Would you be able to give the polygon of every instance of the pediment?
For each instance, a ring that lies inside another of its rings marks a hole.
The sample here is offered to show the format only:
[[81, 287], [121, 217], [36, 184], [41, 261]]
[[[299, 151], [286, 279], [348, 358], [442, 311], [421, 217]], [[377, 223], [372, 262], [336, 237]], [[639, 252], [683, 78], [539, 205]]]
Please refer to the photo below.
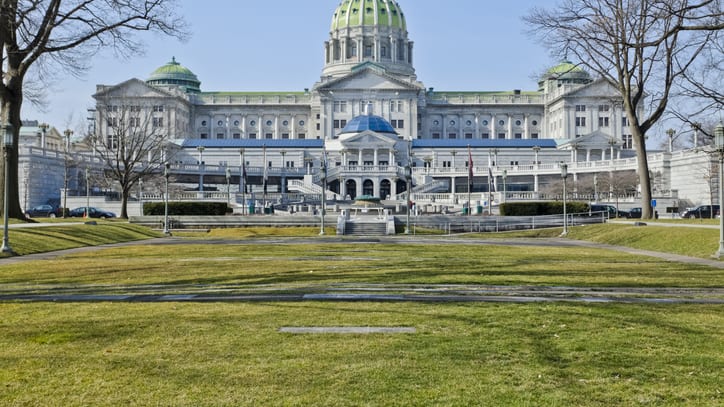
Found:
[[610, 147], [610, 142], [615, 139], [612, 135], [600, 130], [595, 131], [572, 140], [569, 140], [559, 146], [559, 148], [566, 149], [605, 148]]
[[343, 148], [359, 149], [360, 148], [393, 148], [397, 141], [398, 138], [387, 135], [376, 133], [372, 131], [364, 131], [364, 132], [348, 136], [344, 138], [340, 138], [340, 143]]
[[590, 97], [599, 98], [603, 97], [620, 98], [621, 95], [617, 88], [610, 81], [603, 79], [599, 79], [591, 83], [576, 89], [566, 94], [565, 97]]
[[179, 96], [155, 87], [150, 86], [143, 81], [139, 79], [134, 78], [113, 86], [107, 86], [98, 90], [98, 92], [92, 96], [97, 99], [102, 98], [160, 98], [177, 97]]
[[326, 83], [317, 89], [321, 91], [348, 90], [362, 91], [377, 90], [410, 91], [418, 91], [423, 88], [417, 84], [398, 79], [393, 76], [380, 71], [376, 66], [361, 67], [345, 76]]

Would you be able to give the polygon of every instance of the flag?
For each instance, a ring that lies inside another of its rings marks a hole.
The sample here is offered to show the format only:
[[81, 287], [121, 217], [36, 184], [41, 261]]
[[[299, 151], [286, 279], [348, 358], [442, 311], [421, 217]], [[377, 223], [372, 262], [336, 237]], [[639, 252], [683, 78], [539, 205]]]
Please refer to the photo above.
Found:
[[473, 179], [474, 175], [473, 168], [473, 162], [472, 158], [470, 145], [468, 145], [468, 151], [469, 155], [468, 160], [468, 173], [469, 171], [468, 177], [468, 181], [469, 191], [472, 191], [473, 187]]
[[245, 160], [242, 159], [242, 175], [243, 189], [244, 193], [246, 191], [247, 179], [247, 173], [245, 164]]
[[267, 192], [268, 170], [268, 165], [266, 155], [266, 145], [263, 145], [263, 193], [266, 194]]

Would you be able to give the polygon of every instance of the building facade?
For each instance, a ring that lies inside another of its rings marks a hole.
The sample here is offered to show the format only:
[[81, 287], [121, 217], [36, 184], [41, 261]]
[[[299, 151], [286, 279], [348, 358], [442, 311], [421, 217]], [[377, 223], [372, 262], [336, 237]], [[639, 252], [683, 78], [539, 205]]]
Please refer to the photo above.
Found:
[[[172, 140], [176, 148], [169, 149], [166, 156], [178, 181], [202, 190], [225, 183], [224, 175], [230, 173], [237, 192], [254, 192], [270, 186], [277, 192], [320, 192], [322, 169], [326, 170], [327, 189], [341, 199], [364, 195], [394, 199], [407, 189], [405, 166], [412, 167], [414, 191], [424, 200], [426, 193], [456, 194], [468, 192], [469, 165], [473, 165], [473, 193], [489, 193], [504, 178], [514, 191], [537, 193], [547, 184], [560, 182], [560, 162], [568, 162], [574, 179], [604, 172], [637, 171], [629, 127], [622, 109], [622, 100], [615, 87], [566, 60], [544, 73], [534, 90], [473, 91], [438, 91], [418, 80], [414, 65], [414, 43], [408, 36], [406, 16], [396, 0], [343, 0], [332, 14], [329, 39], [322, 44], [324, 65], [320, 80], [299, 92], [204, 92], [198, 76], [174, 59], [153, 72], [146, 80], [131, 79], [115, 85], [97, 85], [93, 130], [100, 139], [113, 140], [123, 134], [126, 127], [145, 127]], [[671, 159], [670, 155], [661, 161], [661, 178], [660, 195], [695, 203], [705, 200], [707, 194], [694, 192], [685, 197], [676, 196], [676, 185], [686, 186], [689, 192], [695, 181], [677, 179], [676, 165], [691, 159]]]

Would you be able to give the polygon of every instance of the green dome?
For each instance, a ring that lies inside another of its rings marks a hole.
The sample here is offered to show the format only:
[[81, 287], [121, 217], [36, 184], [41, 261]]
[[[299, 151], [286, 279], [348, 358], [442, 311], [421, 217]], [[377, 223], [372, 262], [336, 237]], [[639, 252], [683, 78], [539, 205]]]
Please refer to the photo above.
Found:
[[543, 80], [551, 79], [575, 82], [590, 82], [591, 78], [590, 74], [579, 66], [569, 61], [564, 61], [559, 64], [547, 70], [543, 78]]
[[174, 57], [170, 62], [154, 71], [146, 81], [147, 84], [155, 86], [177, 86], [182, 88], [189, 93], [199, 93], [201, 83], [193, 72], [179, 64]]
[[406, 21], [403, 13], [396, 1], [392, 0], [343, 0], [334, 13], [331, 25], [331, 31], [335, 31], [340, 29], [365, 26], [379, 26], [388, 27], [406, 30]]

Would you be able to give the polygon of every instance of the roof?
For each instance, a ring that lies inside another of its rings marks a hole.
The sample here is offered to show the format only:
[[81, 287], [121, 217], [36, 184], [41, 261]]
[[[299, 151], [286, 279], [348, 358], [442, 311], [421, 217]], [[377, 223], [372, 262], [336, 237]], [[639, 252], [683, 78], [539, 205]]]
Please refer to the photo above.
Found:
[[188, 139], [182, 141], [181, 148], [195, 148], [199, 147], [210, 148], [230, 149], [249, 148], [262, 148], [265, 146], [269, 148], [324, 148], [324, 141], [316, 139], [284, 139], [280, 140], [262, 139]]
[[193, 92], [200, 92], [200, 85], [201, 83], [193, 72], [187, 68], [179, 64], [173, 56], [171, 61], [165, 65], [156, 69], [146, 81], [149, 85], [174, 85], [183, 87], [186, 91]]
[[591, 81], [591, 75], [581, 67], [569, 61], [562, 61], [561, 63], [548, 69], [543, 76], [542, 80], [549, 79], [572, 80], [581, 81]]
[[381, 117], [372, 115], [361, 115], [363, 116], [358, 116], [349, 121], [342, 131], [338, 134], [360, 133], [369, 130], [377, 133], [398, 134], [391, 125], [391, 124]]
[[553, 149], [557, 148], [557, 144], [555, 140], [551, 139], [419, 139], [412, 142], [412, 148], [466, 148], [469, 146], [472, 148], [532, 148], [536, 146], [545, 149]]
[[406, 22], [404, 14], [395, 0], [343, 0], [334, 12], [331, 25], [331, 31], [352, 27], [369, 26], [382, 26], [396, 28], [406, 31]]

